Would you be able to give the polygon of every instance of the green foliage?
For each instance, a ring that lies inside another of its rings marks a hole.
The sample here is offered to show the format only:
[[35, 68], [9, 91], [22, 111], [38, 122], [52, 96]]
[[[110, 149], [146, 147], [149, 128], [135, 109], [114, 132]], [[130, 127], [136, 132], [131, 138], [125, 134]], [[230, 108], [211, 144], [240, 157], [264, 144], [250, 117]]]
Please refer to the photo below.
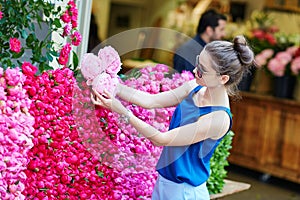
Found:
[[231, 145], [234, 134], [231, 130], [222, 140], [219, 145], [216, 149], [211, 159], [211, 174], [207, 182], [207, 187], [209, 191], [210, 195], [211, 194], [221, 193], [225, 183], [224, 182], [225, 177], [226, 179], [227, 173], [225, 167], [229, 165], [227, 159], [230, 154], [229, 150], [233, 147]]
[[[21, 65], [25, 58], [27, 61], [38, 67], [40, 72], [54, 68], [48, 64], [59, 57], [59, 50], [62, 46], [62, 44], [55, 44], [50, 35], [54, 32], [58, 32], [61, 33], [63, 29], [61, 22], [60, 17], [64, 11], [62, 10], [61, 6], [56, 6], [49, 1], [45, 0], [0, 0], [0, 6], [3, 17], [0, 21], [0, 66], [5, 69], [9, 67], [17, 67]], [[17, 53], [10, 51], [9, 42], [9, 38], [16, 38], [21, 41], [22, 45], [21, 53]], [[48, 34], [37, 37], [37, 32], [42, 30]], [[61, 2], [64, 0], [56, 0]]]

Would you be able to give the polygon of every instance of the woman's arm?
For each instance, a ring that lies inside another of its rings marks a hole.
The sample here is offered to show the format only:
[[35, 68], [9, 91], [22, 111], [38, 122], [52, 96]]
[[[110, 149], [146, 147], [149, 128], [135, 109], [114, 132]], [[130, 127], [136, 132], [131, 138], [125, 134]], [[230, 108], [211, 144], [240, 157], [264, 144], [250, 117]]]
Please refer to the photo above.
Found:
[[176, 128], [166, 132], [161, 132], [156, 129], [133, 115], [134, 114], [126, 114], [129, 115], [129, 121], [131, 125], [136, 128], [137, 131], [150, 140], [157, 146], [180, 146], [189, 145], [209, 138], [217, 140], [223, 136], [228, 130], [230, 126], [230, 119], [228, 115], [225, 111], [216, 111], [211, 113], [204, 116], [200, 117], [198, 121], [187, 125]]
[[192, 144], [208, 138], [217, 139], [221, 137], [228, 131], [230, 124], [230, 119], [228, 115], [225, 111], [216, 111], [200, 117], [198, 121], [181, 127], [176, 128], [166, 132], [161, 132], [135, 116], [124, 107], [119, 100], [115, 99], [111, 94], [106, 93], [106, 97], [102, 96], [99, 93], [95, 92], [96, 98], [92, 97], [92, 100], [95, 105], [99, 105], [103, 107], [108, 108], [128, 118], [129, 123], [134, 127], [135, 127], [137, 131], [150, 140], [156, 145], [161, 146], [180, 146]]
[[157, 108], [168, 107], [176, 105], [182, 101], [189, 93], [193, 88], [197, 86], [194, 79], [185, 83], [181, 86], [173, 90], [168, 91], [159, 93], [157, 94], [150, 94], [146, 92], [142, 91], [123, 85], [119, 83], [117, 87], [117, 95], [121, 98], [127, 101], [147, 109]]

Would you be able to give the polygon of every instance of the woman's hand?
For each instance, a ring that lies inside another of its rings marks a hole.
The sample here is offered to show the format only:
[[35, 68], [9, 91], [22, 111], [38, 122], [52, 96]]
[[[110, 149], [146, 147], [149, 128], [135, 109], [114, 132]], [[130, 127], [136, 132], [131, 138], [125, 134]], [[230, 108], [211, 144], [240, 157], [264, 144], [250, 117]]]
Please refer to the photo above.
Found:
[[102, 93], [102, 95], [97, 92], [97, 91], [93, 89], [93, 94], [91, 95], [91, 99], [93, 104], [98, 105], [104, 108], [111, 110], [120, 114], [123, 114], [127, 112], [127, 110], [118, 99], [117, 99], [111, 94], [105, 90], [103, 95]]

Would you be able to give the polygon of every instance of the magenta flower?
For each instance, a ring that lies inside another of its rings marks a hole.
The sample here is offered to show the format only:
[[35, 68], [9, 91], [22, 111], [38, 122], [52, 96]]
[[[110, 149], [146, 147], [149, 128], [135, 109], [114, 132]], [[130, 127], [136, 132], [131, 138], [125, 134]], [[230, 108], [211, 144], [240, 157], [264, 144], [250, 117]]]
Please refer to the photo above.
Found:
[[18, 38], [10, 38], [9, 42], [10, 48], [11, 51], [14, 52], [19, 53], [21, 50], [21, 43]]
[[66, 65], [68, 61], [70, 52], [72, 48], [71, 46], [72, 45], [68, 43], [66, 44], [65, 44], [63, 48], [61, 50], [58, 61], [60, 63], [58, 64], [65, 65]]
[[67, 23], [64, 28], [63, 33], [63, 37], [67, 36], [71, 34], [72, 26], [70, 23]]
[[68, 11], [65, 11], [61, 17], [61, 20], [66, 23], [72, 22], [71, 21], [71, 16], [70, 16]]
[[33, 66], [30, 62], [24, 62], [21, 67], [24, 74], [31, 75], [35, 75], [35, 74], [37, 71], [37, 67]]
[[0, 21], [3, 17], [3, 13], [4, 12], [0, 11]]
[[75, 46], [79, 46], [82, 40], [82, 37], [79, 31], [75, 31], [71, 36], [72, 44]]

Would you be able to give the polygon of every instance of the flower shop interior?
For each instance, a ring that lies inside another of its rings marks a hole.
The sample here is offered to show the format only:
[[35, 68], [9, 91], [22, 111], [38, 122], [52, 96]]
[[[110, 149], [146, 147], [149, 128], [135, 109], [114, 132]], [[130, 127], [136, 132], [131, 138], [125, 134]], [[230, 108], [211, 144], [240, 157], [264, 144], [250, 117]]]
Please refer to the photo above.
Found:
[[[237, 35], [244, 35], [255, 53], [256, 65], [243, 78], [239, 86], [241, 99], [231, 99], [231, 111], [233, 115], [233, 124], [232, 129], [216, 150], [211, 162], [211, 176], [206, 184], [212, 199], [237, 200], [300, 200], [300, 84], [300, 0], [84, 0], [0, 0], [0, 167], [0, 200], [19, 199], [51, 200], [56, 199], [89, 199], [96, 200], [151, 199], [151, 194], [157, 175], [155, 165], [162, 149], [145, 140], [134, 128], [120, 121], [120, 117], [104, 109], [98, 108], [91, 104], [89, 84], [80, 73], [80, 68], [88, 62], [97, 65], [96, 54], [107, 62], [120, 62], [120, 68], [113, 70], [114, 76], [111, 80], [122, 80], [125, 84], [138, 87], [142, 90], [152, 92], [164, 91], [193, 78], [192, 74], [179, 74], [173, 68], [173, 58], [175, 50], [183, 43], [195, 35], [197, 26], [202, 13], [211, 8], [227, 16], [226, 35], [225, 40], [230, 40]], [[124, 102], [127, 107], [137, 116], [162, 131], [167, 131], [174, 108], [149, 110]], [[158, 89], [149, 87], [143, 77], [147, 77], [158, 85]], [[113, 81], [108, 83], [99, 81], [98, 86], [110, 88]], [[160, 73], [165, 69], [163, 77], [155, 76], [155, 71]]]
[[[270, 70], [266, 70], [267, 66], [266, 61], [259, 63], [259, 56], [257, 56], [258, 67], [251, 72], [242, 82], [240, 86], [242, 96], [242, 100], [232, 103], [233, 114], [235, 118], [233, 128], [234, 135], [229, 157], [228, 178], [242, 182], [250, 183], [251, 187], [241, 192], [223, 197], [221, 199], [300, 199], [299, 187], [300, 179], [300, 132], [297, 128], [300, 124], [300, 84], [299, 63], [296, 74], [285, 73], [284, 77], [292, 76], [292, 83], [275, 83], [275, 79], [284, 79], [282, 75], [278, 75]], [[199, 19], [202, 13], [209, 8], [213, 8], [226, 15], [228, 19], [226, 31], [228, 41], [232, 36], [240, 34], [246, 35], [254, 51], [258, 55], [266, 49], [271, 49], [275, 50], [273, 58], [277, 52], [284, 51], [290, 47], [300, 47], [300, 1], [294, 0], [167, 0], [163, 1], [133, 0], [94, 0], [92, 6], [92, 13], [98, 33], [98, 37], [101, 41], [127, 30], [143, 27], [158, 27], [172, 29], [193, 37]], [[173, 52], [180, 44], [180, 40], [170, 36], [161, 40], [168, 46], [167, 50], [160, 48], [152, 49], [143, 47], [154, 41], [139, 33], [135, 50], [123, 54], [122, 58], [124, 73], [156, 62], [165, 64], [172, 67]], [[276, 44], [267, 38], [268, 31], [276, 41]], [[254, 33], [259, 30], [267, 31], [260, 35]]]

